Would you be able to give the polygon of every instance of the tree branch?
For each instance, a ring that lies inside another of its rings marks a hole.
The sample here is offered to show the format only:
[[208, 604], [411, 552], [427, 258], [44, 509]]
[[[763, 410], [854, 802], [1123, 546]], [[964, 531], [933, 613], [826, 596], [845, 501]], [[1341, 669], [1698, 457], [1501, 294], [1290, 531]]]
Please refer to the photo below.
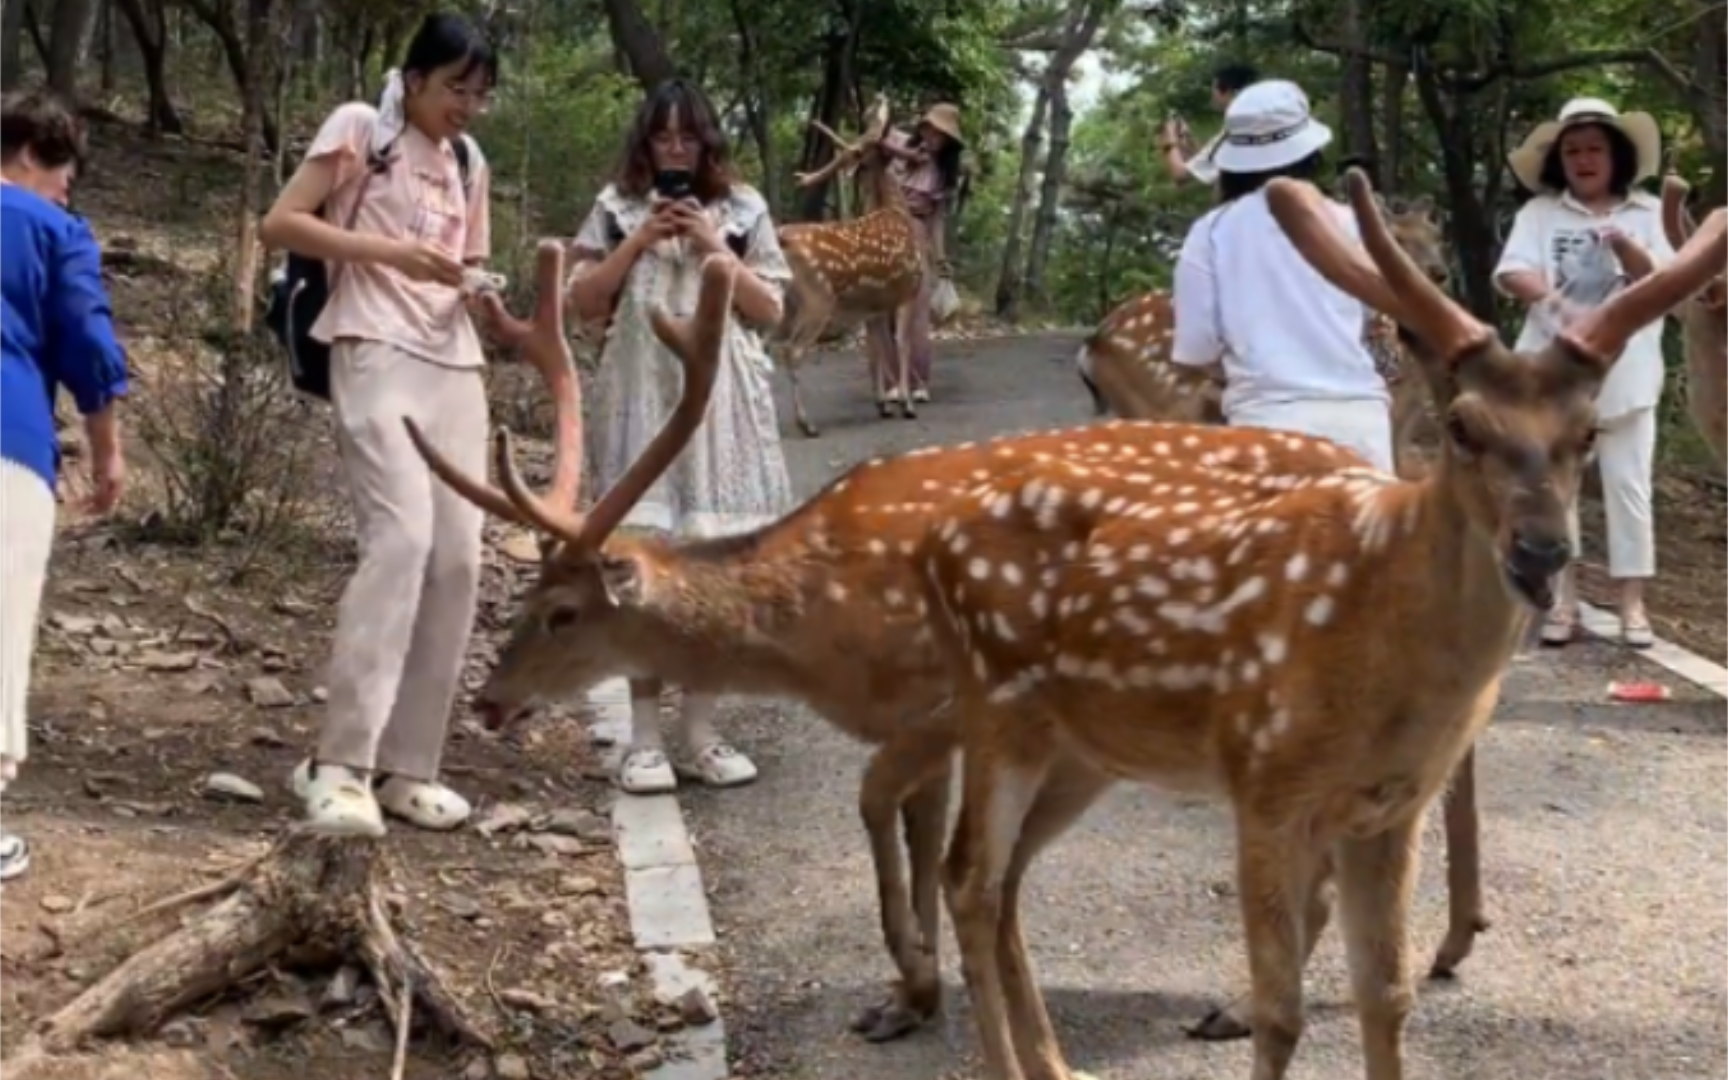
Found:
[[1456, 93], [1474, 94], [1502, 79], [1517, 81], [1533, 81], [1580, 68], [1616, 65], [1644, 66], [1650, 68], [1680, 91], [1686, 92], [1694, 89], [1693, 83], [1654, 48], [1588, 50], [1529, 64], [1499, 63], [1479, 72], [1449, 76], [1446, 81], [1449, 89]]

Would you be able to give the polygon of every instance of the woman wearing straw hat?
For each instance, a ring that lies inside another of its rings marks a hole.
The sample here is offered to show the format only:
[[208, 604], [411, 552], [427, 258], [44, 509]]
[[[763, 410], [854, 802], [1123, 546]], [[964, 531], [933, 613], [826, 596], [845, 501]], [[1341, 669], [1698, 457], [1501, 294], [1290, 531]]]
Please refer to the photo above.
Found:
[[[1388, 390], [1364, 341], [1366, 312], [1362, 304], [1326, 281], [1295, 249], [1271, 215], [1262, 188], [1275, 177], [1310, 179], [1318, 172], [1333, 132], [1312, 117], [1307, 96], [1295, 83], [1269, 79], [1241, 90], [1226, 111], [1223, 137], [1215, 152], [1220, 205], [1193, 224], [1178, 260], [1173, 291], [1175, 326], [1171, 356], [1173, 363], [1223, 370], [1222, 408], [1229, 424], [1295, 431], [1326, 438], [1358, 452], [1377, 467], [1391, 472], [1393, 459]], [[1356, 237], [1355, 217], [1342, 205], [1335, 205], [1338, 227]]]
[[[913, 401], [930, 401], [929, 387], [933, 356], [931, 337], [931, 302], [938, 280], [948, 279], [951, 273], [945, 250], [946, 205], [959, 186], [961, 156], [964, 146], [958, 105], [938, 102], [927, 110], [910, 134], [894, 129], [881, 145], [894, 159], [893, 171], [913, 217], [924, 255], [925, 273], [919, 293], [912, 302], [906, 331], [910, 342], [910, 375]], [[897, 398], [898, 389], [890, 390], [890, 398]]]
[[[1556, 120], [1540, 123], [1508, 157], [1510, 167], [1522, 186], [1536, 194], [1519, 211], [1493, 277], [1499, 289], [1531, 308], [1517, 343], [1518, 350], [1539, 349], [1585, 304], [1600, 303], [1606, 295], [1580, 296], [1579, 255], [1595, 253], [1605, 240], [1624, 252], [1622, 238], [1641, 246], [1657, 266], [1674, 256], [1660, 224], [1660, 201], [1633, 186], [1659, 172], [1661, 134], [1653, 117], [1643, 112], [1619, 113], [1612, 104], [1592, 97], [1568, 101]], [[1661, 320], [1634, 335], [1597, 396], [1598, 434], [1596, 453], [1605, 499], [1609, 573], [1620, 585], [1619, 608], [1625, 645], [1648, 648], [1654, 640], [1645, 605], [1645, 583], [1656, 571], [1651, 491], [1657, 430], [1656, 409], [1664, 381]], [[1541, 636], [1545, 645], [1562, 646], [1574, 639], [1579, 618], [1575, 570], [1569, 567], [1562, 579], [1558, 602], [1544, 623]], [[1571, 512], [1572, 544], [1580, 547], [1576, 506]]]

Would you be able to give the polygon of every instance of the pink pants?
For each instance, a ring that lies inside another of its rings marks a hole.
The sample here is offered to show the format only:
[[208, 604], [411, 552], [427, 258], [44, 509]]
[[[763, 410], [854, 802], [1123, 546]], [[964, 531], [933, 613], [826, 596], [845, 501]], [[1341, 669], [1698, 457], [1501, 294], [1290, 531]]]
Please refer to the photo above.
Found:
[[423, 780], [435, 780], [475, 614], [479, 583], [483, 513], [433, 476], [408, 439], [402, 417], [413, 417], [425, 435], [459, 468], [481, 476], [486, 473], [487, 404], [480, 370], [441, 367], [379, 342], [343, 340], [332, 351], [332, 379], [340, 448], [353, 500], [360, 543], [360, 563], [341, 600], [329, 684], [330, 697], [317, 752], [317, 761]]

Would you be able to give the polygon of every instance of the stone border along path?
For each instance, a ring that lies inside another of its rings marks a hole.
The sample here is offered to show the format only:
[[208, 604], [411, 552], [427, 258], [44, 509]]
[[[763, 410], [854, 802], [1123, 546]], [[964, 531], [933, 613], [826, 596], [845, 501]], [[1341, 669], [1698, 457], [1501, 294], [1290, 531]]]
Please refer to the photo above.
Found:
[[[618, 853], [624, 871], [629, 918], [636, 945], [652, 976], [656, 999], [674, 1003], [693, 986], [701, 986], [711, 1000], [718, 1002], [717, 988], [710, 974], [687, 962], [681, 950], [712, 948], [716, 941], [700, 871], [676, 794], [634, 797], [619, 792], [612, 801], [611, 816]], [[646, 1080], [725, 1080], [730, 1075], [723, 1018], [663, 1035], [664, 1063], [646, 1073]], [[590, 728], [609, 772], [629, 740], [630, 712], [628, 681], [618, 678], [601, 684], [588, 697], [597, 718]]]
[[[712, 999], [718, 1000], [712, 975], [686, 962], [681, 949], [708, 949], [717, 944], [701, 873], [676, 794], [653, 796], [620, 796], [613, 800], [611, 812], [619, 856], [624, 869], [629, 915], [635, 942], [650, 971], [658, 999], [675, 1002], [693, 985], [701, 986]], [[725, 1080], [730, 1074], [724, 1021], [721, 1017], [709, 1024], [685, 1028], [664, 1037], [666, 1061], [647, 1074], [647, 1080]], [[605, 767], [612, 769], [629, 738], [630, 708], [627, 680], [617, 679], [601, 684], [589, 697], [597, 718], [591, 729], [598, 745], [605, 748]], [[1661, 638], [1639, 655], [1720, 697], [1728, 698], [1728, 669]], [[1613, 613], [1583, 603], [1580, 620], [1587, 632], [1610, 641], [1619, 638], [1619, 620]]]

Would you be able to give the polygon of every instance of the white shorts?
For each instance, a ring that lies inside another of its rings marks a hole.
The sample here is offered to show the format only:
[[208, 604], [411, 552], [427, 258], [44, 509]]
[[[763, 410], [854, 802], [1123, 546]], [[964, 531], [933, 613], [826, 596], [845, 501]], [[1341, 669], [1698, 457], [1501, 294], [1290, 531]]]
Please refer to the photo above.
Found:
[[1253, 402], [1236, 405], [1228, 417], [1229, 425], [1284, 430], [1328, 439], [1360, 454], [1378, 469], [1391, 473], [1395, 468], [1390, 410], [1385, 402], [1371, 399], [1345, 400], [1314, 399], [1282, 402]]

